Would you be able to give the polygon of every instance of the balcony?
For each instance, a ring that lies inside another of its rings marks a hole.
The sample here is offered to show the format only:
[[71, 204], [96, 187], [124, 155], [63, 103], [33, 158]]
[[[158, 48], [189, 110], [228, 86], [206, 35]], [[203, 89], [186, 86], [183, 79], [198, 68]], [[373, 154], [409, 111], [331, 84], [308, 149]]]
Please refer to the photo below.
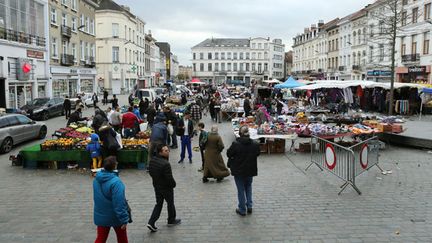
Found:
[[246, 75], [246, 72], [244, 71], [239, 71], [238, 70], [237, 75], [241, 76]]
[[0, 27], [0, 39], [26, 44], [39, 46], [41, 47], [45, 47], [46, 42], [44, 37], [41, 37], [33, 35], [28, 34], [23, 32], [19, 32], [11, 29], [7, 29]]
[[407, 62], [416, 62], [420, 61], [420, 54], [411, 54], [407, 55], [402, 55], [402, 62], [406, 63]]
[[95, 58], [92, 56], [86, 56], [85, 59], [84, 66], [89, 67], [95, 67], [96, 63], [95, 62]]
[[345, 71], [345, 66], [339, 66], [338, 69], [340, 71]]
[[362, 71], [362, 69], [360, 65], [352, 65], [352, 70], [355, 71]]
[[74, 64], [74, 57], [73, 55], [65, 54], [61, 54], [61, 65], [66, 66], [73, 66]]
[[216, 71], [215, 70], [214, 75], [218, 75], [223, 76], [227, 75], [227, 71]]
[[63, 25], [61, 27], [61, 32], [62, 36], [68, 38], [68, 39], [71, 38], [72, 34], [71, 28], [67, 26]]

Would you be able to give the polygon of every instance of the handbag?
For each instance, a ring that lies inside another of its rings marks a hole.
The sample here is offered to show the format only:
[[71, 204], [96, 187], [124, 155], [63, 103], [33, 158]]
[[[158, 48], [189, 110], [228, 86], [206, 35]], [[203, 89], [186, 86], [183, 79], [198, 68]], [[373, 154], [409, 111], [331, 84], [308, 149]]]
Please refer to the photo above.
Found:
[[167, 127], [168, 133], [169, 135], [173, 135], [174, 131], [174, 129], [172, 125], [173, 124], [168, 124]]

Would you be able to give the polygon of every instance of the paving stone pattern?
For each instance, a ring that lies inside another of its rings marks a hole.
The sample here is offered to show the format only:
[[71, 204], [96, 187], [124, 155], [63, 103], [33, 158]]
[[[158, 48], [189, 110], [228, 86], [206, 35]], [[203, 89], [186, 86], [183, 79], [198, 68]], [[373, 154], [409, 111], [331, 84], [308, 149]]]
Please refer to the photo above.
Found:
[[[182, 224], [175, 227], [166, 227], [167, 212], [165, 206], [157, 225], [160, 231], [151, 234], [145, 226], [155, 203], [150, 176], [143, 170], [123, 170], [120, 175], [126, 186], [126, 194], [133, 211], [134, 222], [128, 226], [129, 242], [406, 242], [432, 242], [432, 217], [430, 205], [432, 197], [432, 156], [427, 151], [390, 146], [382, 153], [380, 165], [386, 170], [392, 170], [392, 175], [382, 175], [376, 167], [358, 177], [356, 183], [363, 193], [360, 197], [351, 187], [338, 196], [339, 188], [343, 183], [334, 176], [313, 166], [307, 172], [303, 171], [309, 163], [309, 154], [263, 155], [259, 156], [259, 176], [254, 178], [253, 186], [254, 210], [252, 215], [241, 217], [235, 214], [236, 202], [236, 190], [233, 178], [229, 177], [219, 184], [212, 180], [206, 184], [201, 183], [201, 175], [197, 170], [201, 164], [199, 153], [194, 152], [193, 163], [177, 164], [180, 150], [172, 150], [170, 161], [177, 184], [175, 199], [178, 217], [182, 219]], [[27, 170], [10, 166], [9, 155], [1, 155], [0, 161], [0, 242], [93, 242], [96, 234], [93, 218], [92, 178], [86, 173], [63, 170]], [[229, 123], [218, 124], [227, 149], [234, 138]], [[51, 132], [64, 124], [64, 118], [55, 118], [48, 121]], [[108, 242], [116, 242], [115, 234], [112, 230]], [[17, 153], [21, 147], [38, 142], [36, 141], [16, 148], [12, 153]], [[206, 117], [208, 129], [212, 122]]]

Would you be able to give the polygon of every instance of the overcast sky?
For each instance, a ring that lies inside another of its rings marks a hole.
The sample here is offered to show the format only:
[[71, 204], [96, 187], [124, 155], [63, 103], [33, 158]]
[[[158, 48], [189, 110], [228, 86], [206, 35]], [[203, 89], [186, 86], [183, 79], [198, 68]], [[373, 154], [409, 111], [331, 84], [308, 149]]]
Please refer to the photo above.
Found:
[[240, 38], [259, 37], [282, 38], [286, 51], [291, 50], [292, 39], [297, 33], [301, 33], [304, 28], [316, 23], [320, 20], [329, 21], [337, 17], [343, 17], [359, 10], [375, 0], [113, 0], [120, 4], [129, 5], [132, 13], [142, 18], [146, 22], [145, 31], [151, 30], [153, 35], [158, 41], [171, 43], [171, 52], [178, 56], [180, 65], [191, 65], [191, 47], [208, 38]]

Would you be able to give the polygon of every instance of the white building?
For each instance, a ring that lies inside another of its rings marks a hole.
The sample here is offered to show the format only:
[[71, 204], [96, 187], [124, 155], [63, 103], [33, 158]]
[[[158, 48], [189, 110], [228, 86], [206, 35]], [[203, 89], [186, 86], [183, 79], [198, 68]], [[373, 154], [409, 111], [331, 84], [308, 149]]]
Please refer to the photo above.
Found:
[[111, 90], [113, 94], [128, 93], [137, 85], [143, 85], [138, 82], [140, 76], [144, 76], [145, 70], [145, 31], [144, 33], [145, 22], [138, 17], [131, 13], [129, 8], [125, 6], [121, 6], [110, 0], [102, 0], [99, 5], [96, 11], [97, 34], [96, 38], [97, 54], [96, 58], [98, 78], [100, 85], [106, 89]]
[[339, 70], [339, 80], [351, 80], [351, 46], [353, 45], [352, 34], [352, 30], [351, 15], [348, 15], [340, 20], [339, 25], [340, 34], [339, 47], [339, 57], [340, 63], [338, 68]]
[[401, 82], [411, 82], [432, 83], [431, 66], [432, 62], [431, 41], [432, 22], [431, 17], [431, 1], [416, 1], [410, 0], [404, 2], [402, 15], [403, 17], [401, 30], [398, 34], [398, 38], [396, 43], [397, 53], [397, 66], [396, 70], [397, 80]]
[[49, 78], [49, 61], [48, 42], [47, 37], [49, 36], [48, 17], [48, 0], [30, 0], [26, 1], [4, 0], [0, 2], [0, 108], [18, 108], [37, 97], [51, 97], [51, 81]]
[[174, 79], [176, 79], [179, 73], [179, 66], [178, 57], [176, 55], [172, 54], [171, 57], [171, 71], [170, 69], [171, 73], [171, 77]]
[[228, 80], [241, 80], [248, 84], [252, 80], [283, 79], [284, 53], [285, 46], [279, 38], [272, 41], [268, 38], [261, 38], [256, 38], [243, 39], [217, 38], [207, 39], [192, 48], [193, 77], [212, 83], [220, 84]]
[[363, 9], [351, 15], [351, 26], [352, 32], [351, 36], [352, 36], [351, 48], [352, 54], [351, 52], [352, 62], [349, 64], [352, 64], [351, 69], [351, 79], [356, 80], [365, 80], [366, 76], [367, 50], [368, 48], [367, 41], [367, 17], [365, 9]]
[[156, 40], [152, 35], [150, 29], [148, 34], [146, 34], [145, 43], [145, 52], [146, 56], [145, 61], [145, 74], [143, 78], [143, 79], [147, 81], [145, 82], [146, 86], [144, 87], [152, 87], [157, 86], [158, 81], [160, 76], [159, 70], [160, 64], [160, 50], [158, 46], [156, 44]]

